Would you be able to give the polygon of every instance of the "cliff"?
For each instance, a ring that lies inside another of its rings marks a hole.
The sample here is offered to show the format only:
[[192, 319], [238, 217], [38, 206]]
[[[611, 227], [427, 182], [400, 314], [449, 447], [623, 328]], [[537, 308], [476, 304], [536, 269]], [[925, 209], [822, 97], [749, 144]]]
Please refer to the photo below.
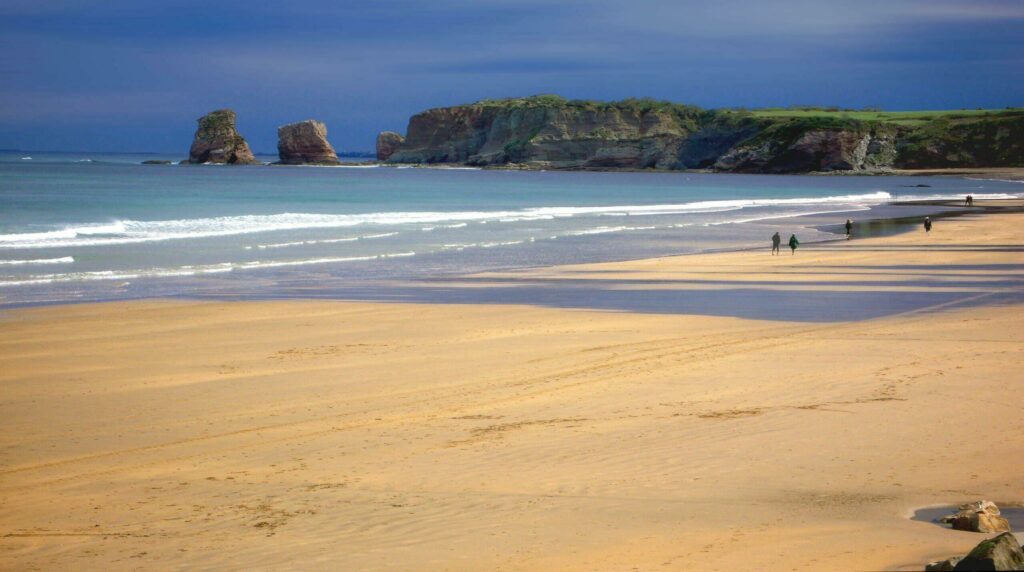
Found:
[[238, 132], [236, 128], [236, 113], [228, 108], [214, 111], [198, 119], [198, 127], [190, 150], [189, 163], [253, 164], [258, 163], [244, 138]]
[[334, 149], [327, 139], [327, 129], [323, 123], [313, 120], [308, 120], [278, 127], [278, 141], [279, 160], [281, 164], [295, 165], [310, 164], [339, 164], [340, 162]]
[[400, 134], [390, 131], [384, 131], [378, 135], [376, 143], [376, 156], [379, 161], [386, 161], [397, 152], [405, 140]]
[[1024, 110], [981, 112], [893, 112], [821, 110], [705, 110], [697, 107], [650, 100], [628, 100], [617, 102], [568, 101], [556, 96], [537, 96], [528, 98], [484, 101], [473, 104], [428, 110], [411, 117], [404, 142], [388, 137], [393, 147], [380, 152], [383, 135], [378, 139], [378, 158], [393, 163], [453, 163], [478, 166], [513, 166], [554, 169], [680, 169], [707, 168], [721, 171], [781, 173], [820, 171], [879, 171], [891, 168], [1024, 166]]

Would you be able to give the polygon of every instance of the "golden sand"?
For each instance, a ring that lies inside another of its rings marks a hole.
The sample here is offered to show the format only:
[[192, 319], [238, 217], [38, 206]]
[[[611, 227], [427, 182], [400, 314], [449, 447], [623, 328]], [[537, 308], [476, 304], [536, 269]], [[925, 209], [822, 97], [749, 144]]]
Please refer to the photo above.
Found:
[[954, 292], [957, 300], [857, 321], [783, 321], [724, 315], [718, 311], [656, 314], [518, 306], [400, 304], [304, 301], [211, 303], [151, 301], [23, 309], [0, 316], [0, 568], [14, 570], [124, 569], [687, 570], [797, 570], [897, 568], [967, 551], [983, 537], [906, 518], [915, 507], [975, 500], [1024, 501], [1024, 312], [1004, 299], [1024, 282], [1020, 214], [940, 221], [933, 232], [819, 245], [774, 258], [761, 251], [713, 254], [487, 275], [484, 281], [578, 279], [621, 288], [899, 293]]

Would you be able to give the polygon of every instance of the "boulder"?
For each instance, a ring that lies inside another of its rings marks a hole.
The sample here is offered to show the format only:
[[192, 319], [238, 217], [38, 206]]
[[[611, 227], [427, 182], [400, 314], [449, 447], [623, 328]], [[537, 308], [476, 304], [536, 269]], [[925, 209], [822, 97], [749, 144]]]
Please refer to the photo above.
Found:
[[953, 570], [958, 571], [999, 571], [1024, 570], [1024, 552], [1014, 535], [1008, 532], [1004, 532], [996, 537], [982, 541], [975, 548], [956, 564]]
[[957, 556], [944, 560], [930, 563], [925, 566], [925, 572], [953, 572], [957, 563], [962, 560], [962, 557]]
[[953, 529], [960, 530], [985, 533], [1010, 532], [1010, 526], [1008, 521], [1000, 515], [1000, 510], [993, 502], [983, 500], [959, 506], [959, 512], [942, 518], [941, 522], [951, 524]]
[[258, 163], [244, 138], [238, 132], [236, 128], [236, 113], [229, 109], [222, 109], [211, 112], [198, 120], [198, 127], [190, 151], [188, 163], [246, 164], [254, 164]]
[[376, 143], [376, 152], [378, 161], [387, 161], [400, 147], [405, 140], [400, 134], [390, 131], [384, 131], [378, 135]]
[[326, 126], [321, 122], [313, 120], [307, 120], [301, 122], [285, 125], [278, 128], [278, 134], [279, 138], [278, 147], [280, 163], [292, 165], [311, 164], [340, 164], [334, 149], [328, 141]]

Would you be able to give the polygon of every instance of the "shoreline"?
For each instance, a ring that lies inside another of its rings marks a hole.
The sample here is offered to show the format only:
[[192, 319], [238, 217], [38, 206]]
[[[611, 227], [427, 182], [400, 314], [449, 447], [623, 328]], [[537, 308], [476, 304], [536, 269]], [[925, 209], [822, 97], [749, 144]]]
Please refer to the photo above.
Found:
[[[958, 201], [942, 200], [903, 201], [874, 205], [865, 210], [835, 211], [808, 214], [788, 215], [759, 219], [753, 224], [764, 224], [776, 221], [792, 221], [796, 228], [811, 229], [835, 235], [830, 238], [802, 241], [803, 247], [834, 242], [845, 242], [845, 230], [840, 222], [823, 222], [823, 219], [854, 219], [853, 239], [889, 236], [912, 232], [927, 215], [936, 220], [973, 214], [981, 215], [1024, 211], [1024, 199], [979, 200], [973, 208], [963, 207]], [[148, 294], [125, 297], [101, 297], [85, 299], [57, 299], [21, 302], [0, 302], [0, 312], [25, 308], [155, 299], [188, 300], [219, 299], [224, 300], [262, 300], [301, 299], [301, 296], [281, 296], [272, 292], [244, 294], [233, 298], [228, 290], [215, 296], [184, 291], [173, 294]], [[448, 273], [386, 280], [384, 287], [397, 284], [412, 285], [437, 281], [458, 281], [462, 278], [473, 276], [479, 272], [452, 271]], [[764, 245], [735, 245], [688, 252], [668, 252], [655, 258], [683, 257], [743, 252], [754, 252], [767, 249]], [[520, 265], [485, 271], [484, 274], [532, 271], [541, 271], [560, 265], [537, 264], [533, 265]], [[609, 264], [638, 262], [651, 257], [627, 257], [588, 262], [579, 264]], [[365, 287], [363, 280], [342, 280], [331, 288], [342, 293], [337, 299], [344, 299], [345, 285], [350, 283], [358, 289]], [[936, 208], [907, 216], [897, 211], [915, 207]], [[137, 283], [156, 282], [168, 279], [163, 277], [133, 279]]]
[[1024, 167], [939, 168], [923, 169], [899, 169], [895, 168], [858, 171], [811, 171], [784, 173], [758, 172], [736, 172], [707, 169], [663, 169], [641, 168], [590, 168], [535, 166], [520, 164], [476, 166], [459, 163], [393, 163], [377, 161], [366, 161], [333, 165], [317, 164], [290, 165], [274, 163], [264, 163], [254, 166], [288, 167], [359, 168], [411, 168], [445, 170], [481, 170], [547, 172], [656, 173], [749, 175], [826, 177], [833, 176], [894, 177], [942, 177], [977, 178], [981, 180], [990, 180], [1024, 182]]
[[[796, 255], [733, 252], [530, 269], [470, 277], [452, 288], [521, 292], [538, 283], [561, 284], [574, 307], [540, 296], [528, 303], [447, 304], [305, 300], [229, 302], [157, 299], [6, 310], [0, 330], [0, 554], [16, 568], [226, 568], [306, 566], [319, 569], [607, 569], [668, 567], [788, 570], [800, 564], [829, 569], [898, 569], [965, 552], [984, 537], [905, 518], [909, 510], [989, 498], [1021, 502], [1021, 395], [1013, 380], [1023, 365], [1024, 268], [1019, 264], [1020, 212], [945, 219], [932, 231], [801, 246]], [[660, 311], [599, 306], [602, 298], [652, 300]], [[950, 426], [947, 419], [969, 419], [969, 431]]]

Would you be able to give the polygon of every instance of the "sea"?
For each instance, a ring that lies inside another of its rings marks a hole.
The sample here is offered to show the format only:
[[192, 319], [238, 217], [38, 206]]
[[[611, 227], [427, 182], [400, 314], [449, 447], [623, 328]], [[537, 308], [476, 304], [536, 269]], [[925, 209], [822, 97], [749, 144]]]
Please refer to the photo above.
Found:
[[1024, 187], [1020, 182], [942, 177], [801, 176], [709, 174], [678, 172], [564, 172], [396, 167], [350, 163], [339, 167], [178, 165], [144, 165], [145, 160], [180, 160], [175, 156], [131, 154], [0, 152], [0, 307], [153, 297], [228, 298], [345, 297], [346, 287], [376, 292], [385, 299], [389, 285], [525, 267], [620, 260], [730, 249], [767, 247], [771, 233], [797, 234], [802, 244], [835, 238], [822, 224], [875, 215], [880, 206], [912, 200], [1021, 197]]

